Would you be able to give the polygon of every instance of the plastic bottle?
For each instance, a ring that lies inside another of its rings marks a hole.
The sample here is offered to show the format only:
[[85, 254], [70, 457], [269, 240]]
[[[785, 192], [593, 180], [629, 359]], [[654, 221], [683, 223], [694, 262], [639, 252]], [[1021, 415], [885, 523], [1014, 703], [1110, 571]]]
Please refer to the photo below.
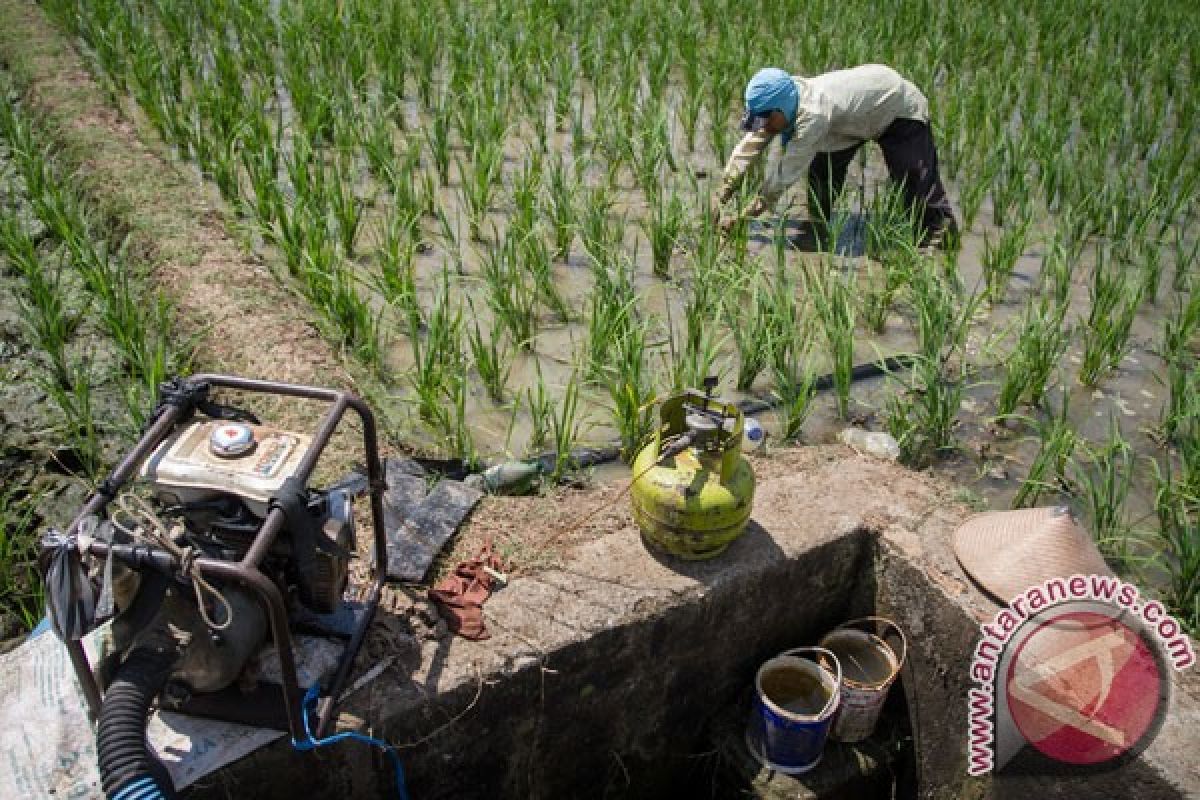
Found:
[[532, 493], [542, 473], [539, 462], [514, 460], [494, 465], [485, 470], [481, 475], [481, 488], [492, 494], [509, 495], [522, 495]]
[[850, 427], [843, 430], [839, 437], [843, 443], [860, 452], [882, 459], [896, 461], [900, 456], [900, 449], [896, 440], [889, 434], [882, 432], [871, 432], [858, 428]]
[[745, 417], [743, 423], [743, 438], [741, 447], [743, 452], [754, 452], [763, 448], [767, 437], [767, 432], [757, 420], [751, 417]]

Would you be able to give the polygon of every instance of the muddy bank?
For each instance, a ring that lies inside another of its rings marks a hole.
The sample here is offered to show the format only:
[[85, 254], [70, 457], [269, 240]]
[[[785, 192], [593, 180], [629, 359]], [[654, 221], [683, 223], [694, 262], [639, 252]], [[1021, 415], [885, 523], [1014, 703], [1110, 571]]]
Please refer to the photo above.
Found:
[[[1169, 726], [1137, 763], [1117, 771], [1065, 780], [1046, 774], [972, 778], [966, 775], [970, 652], [996, 607], [962, 574], [950, 546], [952, 532], [971, 510], [952, 499], [953, 485], [854, 454], [845, 447], [795, 448], [753, 462], [761, 479], [751, 524], [726, 553], [713, 561], [690, 563], [654, 556], [643, 546], [627, 506], [608, 489], [577, 493], [578, 505], [604, 509], [598, 520], [564, 537], [557, 561], [534, 574], [521, 574], [489, 599], [483, 611], [493, 638], [476, 643], [403, 621], [424, 613], [421, 598], [398, 596], [380, 610], [378, 631], [393, 630], [391, 648], [372, 650], [387, 667], [378, 678], [347, 698], [341, 724], [383, 736], [399, 747], [409, 789], [421, 797], [726, 797], [709, 780], [715, 730], [728, 710], [744, 723], [745, 709], [733, 709], [764, 660], [790, 647], [814, 642], [833, 625], [873, 612], [899, 621], [912, 644], [894, 698], [906, 698], [916, 749], [918, 794], [850, 792], [818, 796], [956, 798], [1009, 797], [1102, 797], [1137, 785], [1147, 797], [1192, 797], [1200, 777], [1190, 766], [1188, 725], [1197, 719], [1195, 671], [1179, 676]], [[284, 769], [314, 797], [379, 796], [393, 779], [388, 762], [349, 747], [327, 762], [296, 753], [283, 740], [230, 767], [196, 792], [201, 797], [221, 797], [229, 791], [284, 798], [290, 789], [271, 778]], [[481, 509], [508, 545], [525, 530], [552, 531], [570, 512], [558, 501], [526, 501], [526, 516], [514, 511], [507, 498], [487, 498]], [[484, 535], [482, 515], [469, 525], [467, 537]], [[736, 796], [808, 796], [795, 791], [771, 795], [736, 792]], [[525, 539], [527, 555], [538, 543]]]
[[[85, 385], [86, 400], [73, 393], [56, 401], [51, 393], [63, 391], [35, 337], [30, 285], [0, 250], [0, 400], [0, 531], [0, 589], [0, 642], [19, 636], [42, 617], [40, 582], [36, 569], [36, 541], [44, 528], [66, 525], [78, 510], [100, 465], [110, 462], [131, 437], [133, 426], [122, 397], [122, 380], [113, 348], [90, 316], [90, 301], [77, 278], [66, 265], [66, 257], [31, 210], [25, 187], [12, 162], [6, 141], [0, 138], [0, 214], [38, 242], [37, 257], [45, 272], [54, 275], [65, 317], [71, 321], [71, 334], [65, 345], [66, 358]], [[71, 429], [62, 402], [87, 402], [95, 430], [85, 434]]]

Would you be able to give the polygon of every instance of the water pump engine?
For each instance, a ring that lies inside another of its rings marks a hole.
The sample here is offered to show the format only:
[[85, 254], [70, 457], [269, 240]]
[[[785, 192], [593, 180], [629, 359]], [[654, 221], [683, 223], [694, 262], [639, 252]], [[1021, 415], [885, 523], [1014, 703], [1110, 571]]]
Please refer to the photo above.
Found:
[[298, 465], [311, 446], [313, 437], [242, 422], [211, 420], [193, 422], [168, 438], [144, 463], [139, 474], [152, 488], [160, 505], [181, 515], [191, 541], [214, 556], [230, 561], [240, 561], [249, 549], [272, 503], [296, 503], [286, 510], [289, 529], [273, 543], [265, 561], [269, 573], [282, 577], [281, 588], [293, 588], [301, 604], [320, 614], [336, 612], [346, 583], [350, 556], [356, 544], [349, 491], [318, 492], [291, 485]]
[[[97, 750], [103, 788], [110, 798], [174, 796], [172, 781], [145, 745], [145, 723], [154, 704], [225, 720], [285, 728], [295, 741], [307, 740], [302, 688], [298, 684], [292, 629], [327, 627], [348, 641], [335, 675], [317, 696], [315, 733], [327, 731], [337, 698], [379, 602], [388, 555], [381, 511], [385, 486], [371, 411], [354, 395], [327, 389], [215, 375], [174, 381], [163, 385], [159, 404], [140, 441], [99, 488], [65, 534], [49, 534], [42, 561], [53, 585], [54, 571], [71, 570], [69, 585], [90, 596], [96, 576], [104, 576], [100, 597], [112, 597], [112, 652], [93, 666], [78, 638], [99, 620], [82, 597], [61, 597], [51, 603], [50, 615], [66, 645], [97, 727]], [[298, 433], [264, 425], [249, 413], [213, 402], [207, 395], [215, 387], [319, 400], [331, 404], [313, 433]], [[308, 485], [321, 454], [348, 409], [361, 419], [367, 476], [336, 488], [317, 490]], [[352, 608], [344, 599], [356, 541], [353, 499], [368, 492], [374, 538], [375, 575], [365, 600]], [[256, 656], [270, 640], [279, 660], [280, 685], [258, 681]]]

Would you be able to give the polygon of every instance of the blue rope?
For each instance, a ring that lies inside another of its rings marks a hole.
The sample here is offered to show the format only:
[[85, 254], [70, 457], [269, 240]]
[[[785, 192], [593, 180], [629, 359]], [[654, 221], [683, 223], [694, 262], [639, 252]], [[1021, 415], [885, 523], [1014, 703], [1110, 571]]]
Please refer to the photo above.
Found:
[[395, 749], [385, 741], [352, 731], [343, 732], [319, 739], [314, 738], [310, 727], [309, 712], [315, 709], [319, 693], [319, 684], [315, 684], [307, 690], [302, 703], [302, 719], [305, 737], [303, 740], [292, 739], [292, 746], [298, 751], [305, 752], [324, 746], [347, 740], [356, 740], [382, 749], [388, 754], [395, 768], [397, 789], [400, 800], [409, 800], [401, 761]]

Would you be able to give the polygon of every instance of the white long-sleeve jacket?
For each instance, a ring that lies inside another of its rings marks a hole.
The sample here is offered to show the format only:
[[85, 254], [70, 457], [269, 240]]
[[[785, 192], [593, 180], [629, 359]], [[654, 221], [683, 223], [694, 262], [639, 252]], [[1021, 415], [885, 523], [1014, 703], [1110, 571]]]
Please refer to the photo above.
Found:
[[[762, 201], [771, 208], [784, 191], [805, 174], [815, 155], [845, 149], [861, 142], [878, 138], [895, 119], [906, 118], [929, 122], [928, 101], [918, 88], [890, 67], [872, 64], [826, 73], [812, 78], [792, 77], [800, 94], [793, 135], [778, 159], [768, 167], [761, 193]], [[718, 200], [724, 203], [735, 193], [747, 169], [766, 151], [773, 134], [762, 130], [746, 134], [732, 152], [727, 163]]]

